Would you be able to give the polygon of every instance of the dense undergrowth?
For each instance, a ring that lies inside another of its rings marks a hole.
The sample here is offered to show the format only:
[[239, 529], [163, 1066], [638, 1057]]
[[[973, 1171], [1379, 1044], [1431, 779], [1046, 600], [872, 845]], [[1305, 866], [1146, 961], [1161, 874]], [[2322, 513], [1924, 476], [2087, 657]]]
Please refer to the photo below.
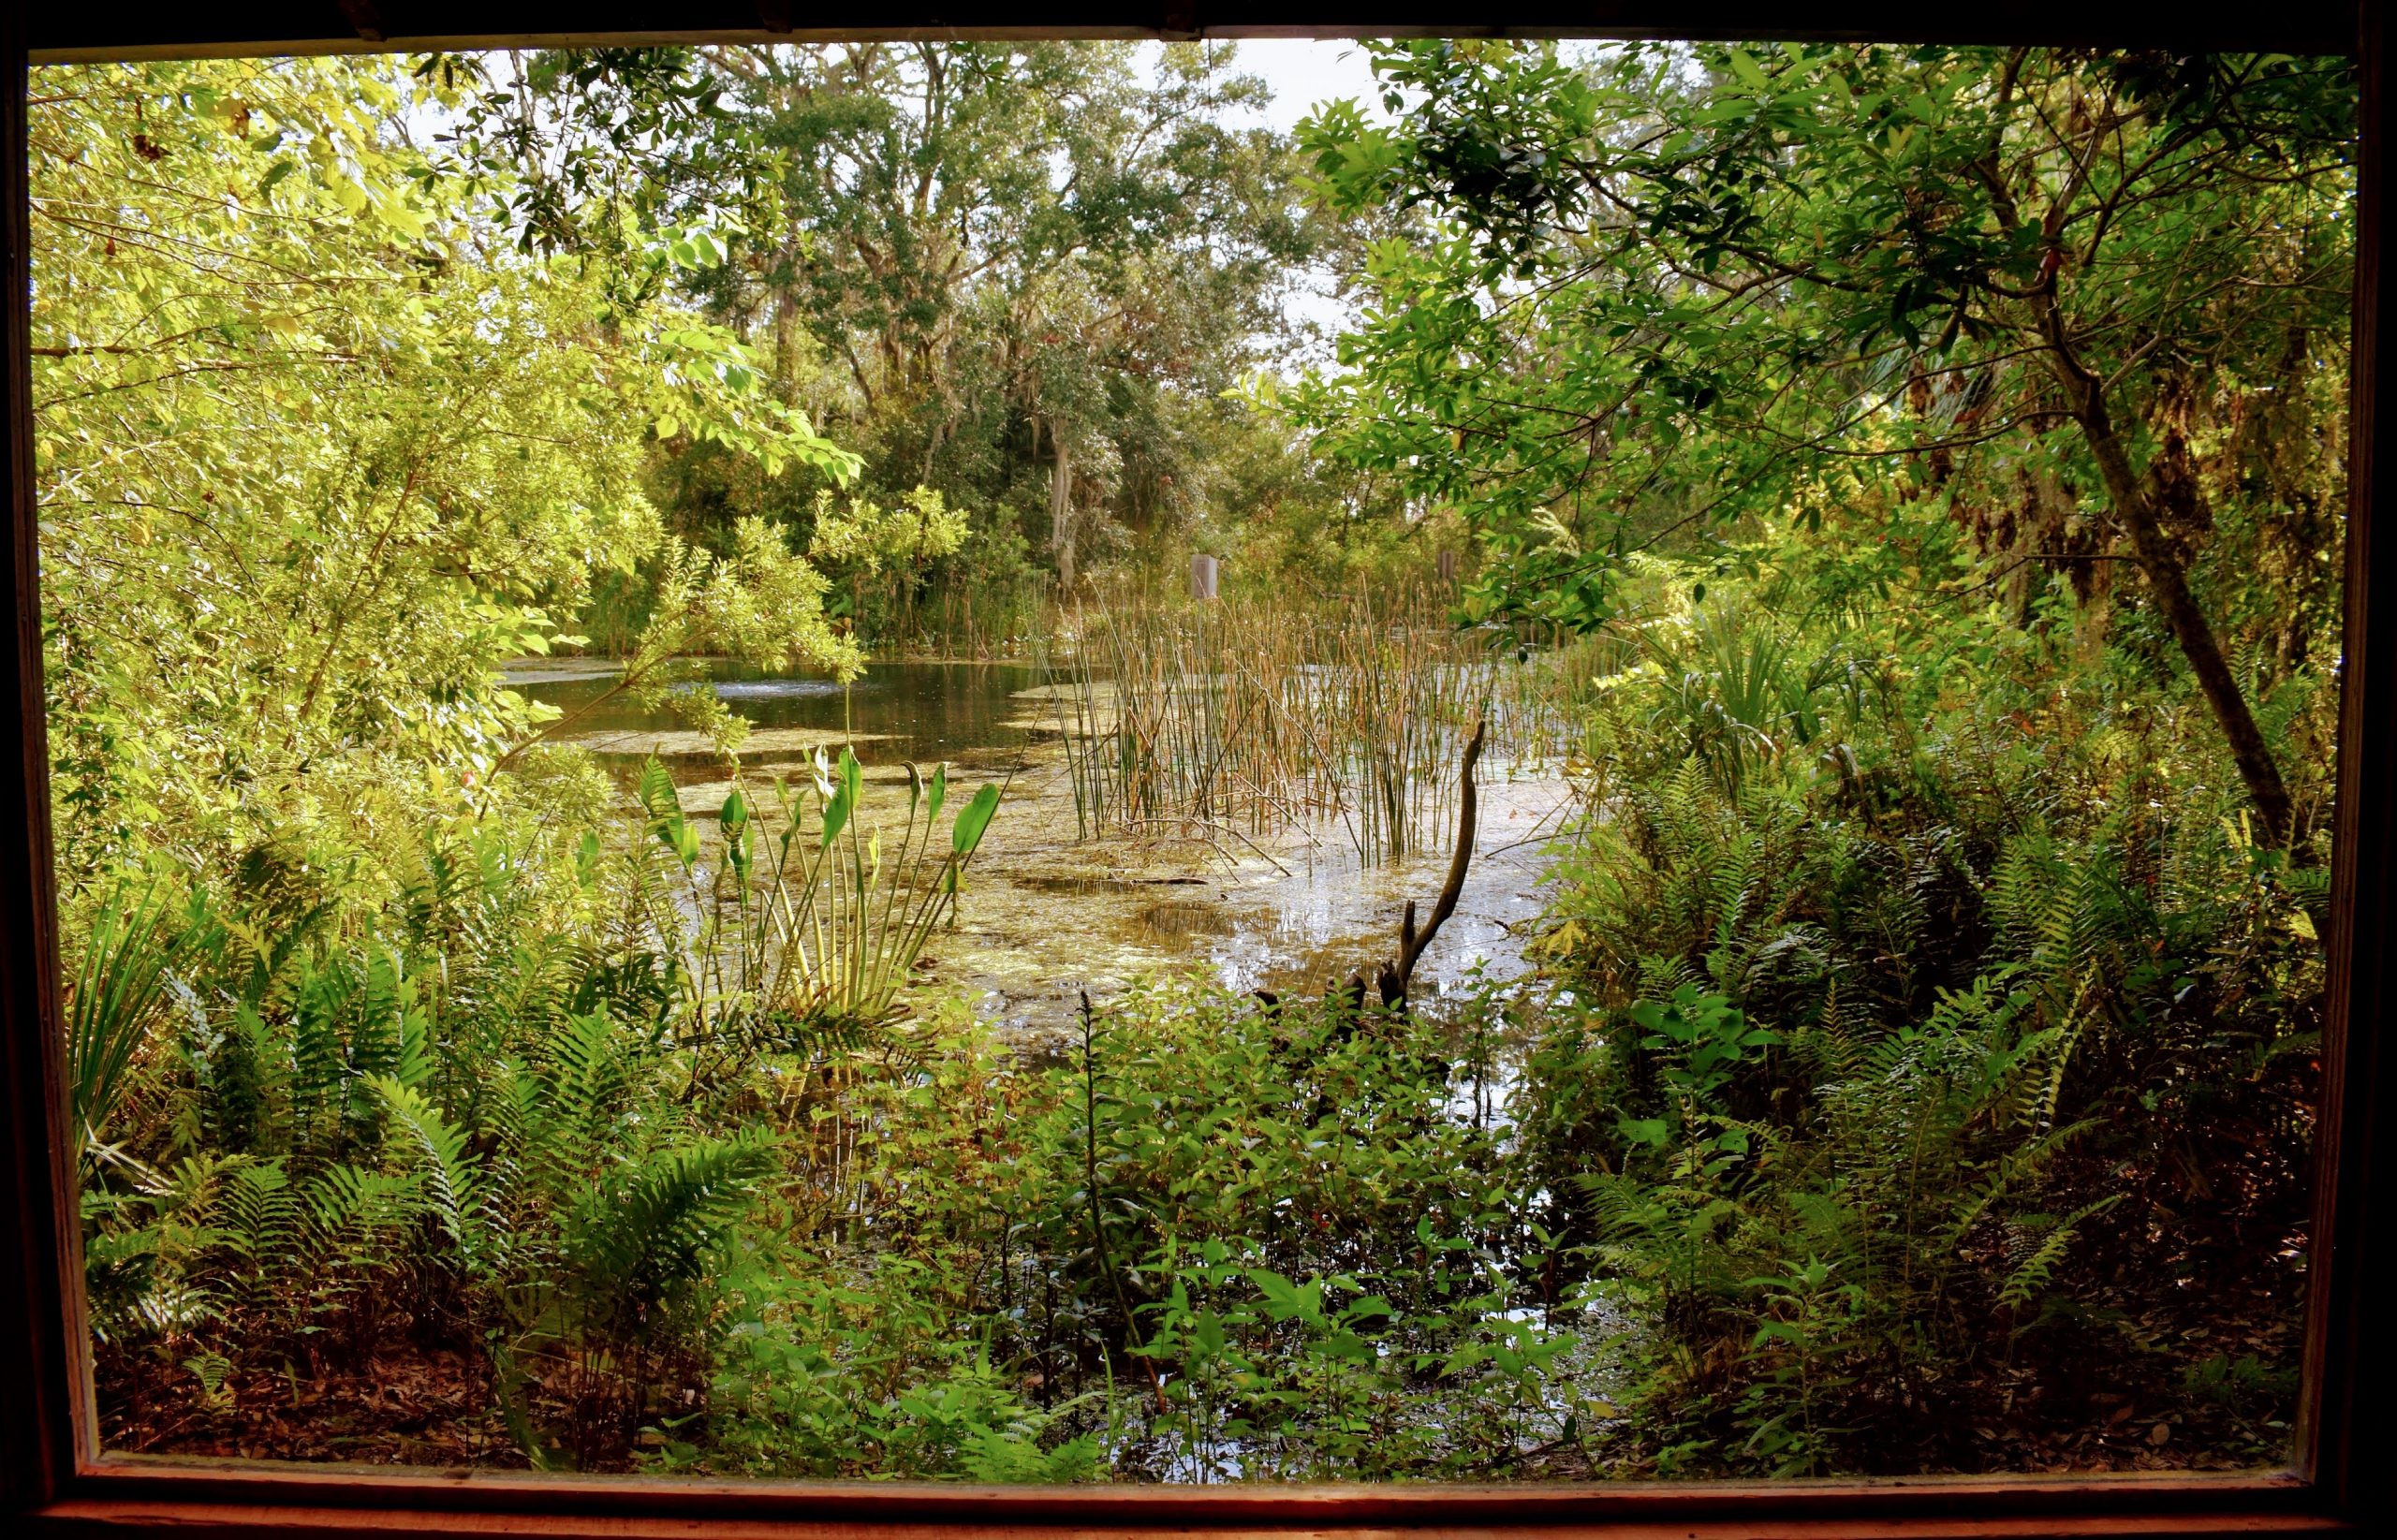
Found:
[[366, 941], [299, 936], [267, 958], [238, 942], [256, 923], [138, 913], [129, 923], [184, 961], [198, 1003], [125, 1124], [141, 1132], [96, 1155], [89, 1194], [91, 1293], [109, 1436], [121, 1445], [321, 1458], [512, 1459], [605, 1470], [645, 1449], [669, 1467], [761, 1474], [968, 1475], [987, 1479], [1460, 1474], [1511, 1466], [1530, 1428], [1557, 1437], [1572, 1342], [1511, 1311], [1520, 1227], [1501, 1123], [1456, 1116], [1445, 1032], [1404, 1018], [1171, 989], [1140, 992], [1089, 1018], [1081, 1043], [1056, 1063], [1027, 1063], [956, 1011], [860, 1034], [820, 1029], [691, 1040], [665, 959], [528, 930], [523, 871], [489, 851]]
[[[1727, 587], [1643, 634], [1625, 670], [1600, 682], [1588, 713], [1596, 816], [1561, 863], [1546, 950], [1573, 1008], [1549, 1011], [1527, 1059], [1522, 1137], [1563, 1243], [1640, 1290], [1669, 1343], [1643, 1365], [1644, 1439], [1669, 1469], [1980, 1469], [2019, 1458], [2092, 1459], [2144, 1442], [2170, 1457], [2269, 1459], [2285, 1442], [2302, 1267], [2326, 882], [2318, 833], [2291, 858], [2257, 843], [2236, 783], [2142, 661], [2109, 648], [2077, 667], [2056, 667], [2068, 638], [1912, 612], [1893, 625], [1793, 626], [1773, 609], [1799, 575], [1783, 569]], [[2295, 677], [2268, 697], [2277, 730], [2320, 798], [2330, 723], [2313, 681]]]
[[[2303, 1276], [2338, 677], [2352, 83], [2337, 62], [1830, 48], [1557, 51], [1436, 41], [1380, 49], [1390, 122], [1328, 106], [1293, 139], [1224, 120], [1252, 91], [1220, 52], [977, 44], [529, 56], [497, 75], [460, 59], [58, 66], [32, 107], [45, 638], [67, 1052], [101, 1438], [113, 1450], [316, 1459], [974, 1481], [1457, 1479], [2262, 1466], [2287, 1450]], [[1029, 652], [1110, 586], [1140, 619], [1054, 702], [1091, 839], [1166, 819], [1252, 828], [1353, 815], [1359, 859], [1444, 844], [1468, 725], [1496, 711], [1506, 751], [1556, 754], [1580, 792], [1522, 978], [1393, 1010], [1343, 993], [1275, 1000], [1168, 976], [1091, 1003], [1065, 1049], [1027, 1049], [915, 976], [961, 904], [1005, 788], [829, 755], [770, 785], [696, 656], [853, 678], [866, 642]], [[502, 666], [585, 648], [621, 656], [620, 690], [704, 729], [713, 784], [612, 776]], [[1329, 374], [1263, 378], [1278, 262], [1320, 258], [1366, 298]], [[1169, 600], [1193, 550], [1234, 554], [1218, 607]], [[903, 160], [968, 203], [892, 201]], [[1374, 606], [1436, 590], [1448, 630]], [[936, 79], [959, 87], [917, 120], [890, 101]], [[905, 272], [865, 272], [881, 249], [934, 254]]]
[[[2285, 1446], [2301, 1281], [2324, 869], [2257, 845], [2216, 752], [2150, 668], [2113, 649], [2060, 671], [2066, 638], [1986, 614], [1791, 623], [1792, 585], [1824, 580], [1818, 554], [1758, 548], [1751, 575], [1707, 584], [1652, 564], [1642, 628], [1545, 661], [1580, 696], [1586, 817], [1561, 844], [1537, 979], [1394, 1013], [1327, 999], [1269, 1003], [1169, 981], [1097, 1005], [1062, 1054], [1026, 1060], [957, 1005], [923, 997], [904, 1019], [772, 1010], [762, 995], [713, 994], [686, 960], [751, 946], [745, 932], [660, 930], [644, 885], [723, 862], [725, 828], [655, 818], [549, 857], [494, 843], [437, 855], [390, 906], [337, 911], [288, 869], [243, 873], [237, 908], [112, 911], [96, 943], [172, 981], [90, 1174], [92, 1288], [110, 1439], [139, 1447], [787, 1474], [1213, 1480], [1933, 1470], [2255, 1463]], [[2271, 698], [2282, 743], [2322, 742], [2327, 708], [2302, 675]]]

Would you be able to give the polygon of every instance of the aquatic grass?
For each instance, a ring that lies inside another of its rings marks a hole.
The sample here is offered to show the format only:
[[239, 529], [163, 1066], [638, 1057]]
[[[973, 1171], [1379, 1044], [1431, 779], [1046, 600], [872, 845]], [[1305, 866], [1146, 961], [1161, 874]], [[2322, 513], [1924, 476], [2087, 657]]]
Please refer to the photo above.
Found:
[[1436, 595], [1418, 591], [1381, 599], [1361, 591], [1343, 601], [1301, 604], [1238, 600], [1176, 605], [1135, 596], [1096, 600], [1071, 615], [1070, 652], [1043, 654], [1082, 839], [1108, 831], [1171, 829], [1250, 839], [1270, 830], [1337, 826], [1362, 862], [1375, 866], [1442, 841], [1464, 745], [1476, 724], [1488, 719], [1504, 754], [1527, 749], [1550, 705], [1518, 661], [1508, 635], [1453, 624]]

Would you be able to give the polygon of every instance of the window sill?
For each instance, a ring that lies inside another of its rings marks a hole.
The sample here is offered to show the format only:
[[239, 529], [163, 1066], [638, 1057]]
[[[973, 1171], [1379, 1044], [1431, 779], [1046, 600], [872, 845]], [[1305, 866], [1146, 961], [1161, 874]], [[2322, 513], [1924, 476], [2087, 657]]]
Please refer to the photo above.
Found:
[[999, 1489], [910, 1485], [679, 1481], [632, 1477], [555, 1478], [514, 1473], [394, 1473], [388, 1468], [285, 1468], [118, 1459], [89, 1464], [66, 1498], [32, 1513], [25, 1533], [62, 1540], [154, 1531], [226, 1530], [245, 1534], [591, 1536], [595, 1540], [746, 1540], [755, 1537], [1001, 1529], [1029, 1536], [1272, 1533], [1358, 1534], [1429, 1529], [1602, 1536], [1622, 1540], [1996, 1536], [2333, 1535], [2363, 1532], [2316, 1512], [2318, 1494], [2293, 1475], [2265, 1474], [2036, 1478], [1929, 1477], [1832, 1483], [1625, 1483], [1610, 1488]]

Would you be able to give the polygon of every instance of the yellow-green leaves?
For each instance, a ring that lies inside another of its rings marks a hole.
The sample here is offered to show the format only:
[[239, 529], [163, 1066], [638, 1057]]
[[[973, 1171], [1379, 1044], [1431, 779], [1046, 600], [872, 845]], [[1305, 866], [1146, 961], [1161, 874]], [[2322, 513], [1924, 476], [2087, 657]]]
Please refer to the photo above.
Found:
[[714, 232], [701, 228], [669, 229], [660, 233], [662, 250], [676, 267], [690, 270], [705, 270], [722, 266], [729, 253], [725, 241]]
[[726, 329], [686, 318], [658, 328], [640, 344], [640, 355], [647, 367], [639, 402], [626, 403], [661, 441], [686, 435], [700, 442], [717, 444], [759, 460], [770, 476], [780, 476], [790, 463], [808, 466], [843, 484], [857, 473], [860, 458], [816, 433], [805, 415], [769, 395], [763, 388], [767, 373], [754, 352]]
[[964, 511], [949, 508], [940, 491], [919, 485], [895, 506], [890, 508], [860, 496], [836, 505], [830, 491], [818, 492], [809, 555], [818, 562], [849, 565], [867, 572], [878, 571], [886, 559], [902, 568], [949, 554], [960, 549], [969, 529]]
[[[202, 851], [255, 820], [336, 828], [369, 840], [391, 810], [514, 795], [489, 776], [554, 716], [500, 682], [504, 662], [572, 645], [596, 574], [659, 574], [658, 646], [803, 662], [853, 675], [862, 661], [821, 619], [821, 577], [762, 527], [722, 559], [670, 548], [643, 488], [661, 441], [712, 444], [779, 474], [794, 466], [842, 478], [857, 462], [765, 389], [759, 363], [728, 331], [654, 300], [635, 307], [605, 289], [602, 263], [522, 254], [488, 227], [493, 171], [471, 191], [402, 133], [443, 88], [380, 60], [279, 60], [47, 68], [33, 118], [37, 444], [62, 795], [88, 812], [66, 834], [74, 868], [169, 829]], [[668, 231], [664, 260], [701, 270], [725, 260], [721, 233]], [[705, 725], [732, 751], [743, 725], [722, 711]]]
[[952, 831], [952, 849], [960, 857], [970, 855], [978, 846], [992, 820], [1000, 800], [1000, 788], [993, 784], [984, 784], [959, 814]]

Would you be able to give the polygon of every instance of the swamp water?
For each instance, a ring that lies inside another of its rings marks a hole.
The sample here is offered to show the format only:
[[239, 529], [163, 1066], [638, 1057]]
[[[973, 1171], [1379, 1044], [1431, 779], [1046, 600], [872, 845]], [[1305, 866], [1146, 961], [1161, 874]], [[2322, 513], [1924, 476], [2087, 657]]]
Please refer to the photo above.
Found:
[[[1427, 912], [1447, 873], [1452, 825], [1427, 833], [1419, 853], [1366, 869], [1337, 824], [1213, 839], [1195, 833], [1137, 838], [1118, 831], [1081, 842], [1053, 697], [1038, 668], [1022, 663], [880, 662], [846, 692], [831, 682], [717, 667], [712, 688], [754, 727], [743, 754], [752, 790], [776, 776], [800, 777], [815, 751], [853, 743], [870, 785], [863, 818], [894, 823], [907, 762], [949, 761], [961, 792], [988, 780], [1006, 783], [1005, 799], [965, 878], [957, 927], [934, 933], [923, 976], [977, 999], [983, 1013], [1030, 1045], [1066, 1028], [1084, 989], [1101, 1006], [1135, 977], [1200, 968], [1232, 989], [1311, 992], [1375, 966], [1394, 948], [1400, 914], [1410, 897]], [[1540, 907], [1547, 843], [1572, 813], [1571, 790], [1554, 768], [1484, 761], [1477, 850], [1458, 909], [1417, 967], [1418, 995], [1456, 990], [1478, 971], [1500, 981], [1523, 972], [1522, 946]], [[686, 813], [713, 815], [731, 785], [703, 737], [619, 697], [592, 706], [613, 683], [610, 665], [574, 660], [513, 670], [510, 683], [568, 713], [560, 735], [631, 772], [653, 753], [673, 772]]]

